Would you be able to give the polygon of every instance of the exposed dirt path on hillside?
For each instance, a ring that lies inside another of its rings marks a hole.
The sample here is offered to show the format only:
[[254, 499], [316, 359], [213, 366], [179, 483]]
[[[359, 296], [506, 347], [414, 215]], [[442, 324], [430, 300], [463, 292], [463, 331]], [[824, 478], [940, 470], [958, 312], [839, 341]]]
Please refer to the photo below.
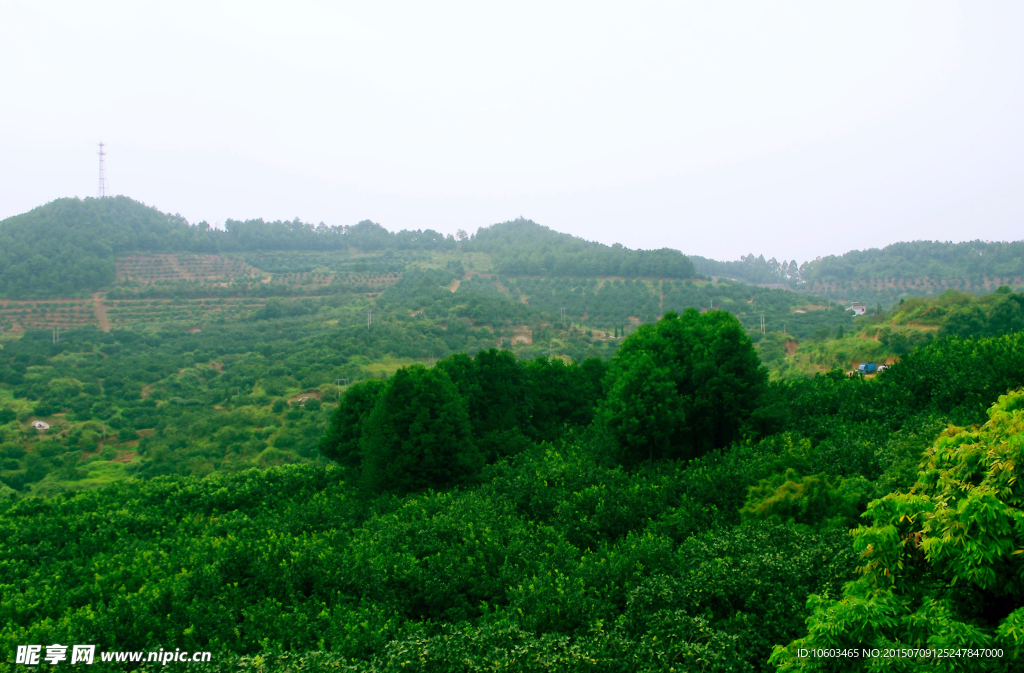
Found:
[[93, 311], [99, 328], [105, 332], [109, 332], [111, 328], [111, 323], [107, 314], [107, 310], [102, 298], [101, 294], [97, 292], [92, 294], [93, 306]]

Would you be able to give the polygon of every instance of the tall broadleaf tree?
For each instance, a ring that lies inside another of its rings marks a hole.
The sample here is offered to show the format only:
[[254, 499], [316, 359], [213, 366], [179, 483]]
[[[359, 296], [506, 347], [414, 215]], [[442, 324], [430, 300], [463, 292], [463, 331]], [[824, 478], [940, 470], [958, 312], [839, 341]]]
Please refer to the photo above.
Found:
[[330, 426], [320, 441], [318, 449], [322, 455], [343, 465], [354, 468], [359, 467], [361, 459], [360, 442], [363, 432], [363, 426], [373, 410], [380, 395], [385, 386], [384, 382], [378, 379], [370, 379], [354, 385], [346, 391], [332, 417]]
[[473, 440], [472, 431], [465, 403], [451, 379], [440, 369], [414, 365], [397, 371], [378, 398], [372, 412], [361, 429], [362, 483], [370, 493], [388, 492], [402, 494], [426, 488], [440, 489], [449, 487], [471, 478], [482, 466], [483, 460]]
[[[613, 360], [608, 379], [609, 393], [604, 412], [609, 427], [622, 444], [636, 448], [650, 440], [665, 457], [686, 458], [696, 457], [711, 449], [725, 446], [737, 438], [755, 410], [766, 388], [767, 377], [751, 341], [734, 315], [723, 311], [711, 311], [701, 314], [695, 309], [689, 309], [681, 315], [669, 311], [657, 324], [642, 326], [626, 340]], [[636, 404], [627, 398], [642, 390], [651, 416], [661, 418], [672, 430], [667, 438], [663, 437], [664, 429], [643, 423], [650, 430], [645, 434], [639, 432], [639, 426], [624, 418]], [[675, 396], [667, 394], [665, 380], [671, 382]], [[644, 389], [642, 379], [650, 376], [650, 384]]]

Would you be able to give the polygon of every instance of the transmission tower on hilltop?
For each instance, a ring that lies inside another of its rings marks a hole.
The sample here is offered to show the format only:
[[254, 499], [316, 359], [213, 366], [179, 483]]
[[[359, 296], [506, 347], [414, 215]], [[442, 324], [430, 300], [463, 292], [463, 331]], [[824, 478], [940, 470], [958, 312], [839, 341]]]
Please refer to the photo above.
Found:
[[104, 148], [105, 146], [103, 142], [99, 142], [99, 161], [98, 186], [98, 198], [104, 198], [107, 194], [107, 184], [104, 159], [106, 155]]

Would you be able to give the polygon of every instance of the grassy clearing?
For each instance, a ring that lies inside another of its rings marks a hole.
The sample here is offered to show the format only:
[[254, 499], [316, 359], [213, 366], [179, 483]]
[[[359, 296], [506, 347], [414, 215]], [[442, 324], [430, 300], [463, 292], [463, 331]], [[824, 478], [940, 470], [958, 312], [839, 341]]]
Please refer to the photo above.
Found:
[[38, 483], [30, 485], [30, 495], [45, 496], [51, 496], [64, 491], [72, 491], [92, 489], [127, 479], [130, 476], [126, 469], [126, 464], [122, 462], [97, 460], [84, 464], [80, 469], [87, 473], [87, 477], [72, 480], [62, 479], [59, 471], [50, 473]]

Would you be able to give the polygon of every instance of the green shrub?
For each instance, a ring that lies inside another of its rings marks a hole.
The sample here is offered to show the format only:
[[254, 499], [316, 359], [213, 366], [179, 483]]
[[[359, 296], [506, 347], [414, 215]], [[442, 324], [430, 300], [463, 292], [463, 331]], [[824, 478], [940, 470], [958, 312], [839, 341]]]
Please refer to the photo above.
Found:
[[747, 502], [741, 510], [741, 517], [746, 520], [763, 519], [786, 523], [814, 525], [837, 517], [846, 524], [855, 524], [873, 490], [870, 482], [861, 476], [830, 478], [824, 474], [801, 477], [791, 468], [784, 473], [777, 473], [749, 488]]

